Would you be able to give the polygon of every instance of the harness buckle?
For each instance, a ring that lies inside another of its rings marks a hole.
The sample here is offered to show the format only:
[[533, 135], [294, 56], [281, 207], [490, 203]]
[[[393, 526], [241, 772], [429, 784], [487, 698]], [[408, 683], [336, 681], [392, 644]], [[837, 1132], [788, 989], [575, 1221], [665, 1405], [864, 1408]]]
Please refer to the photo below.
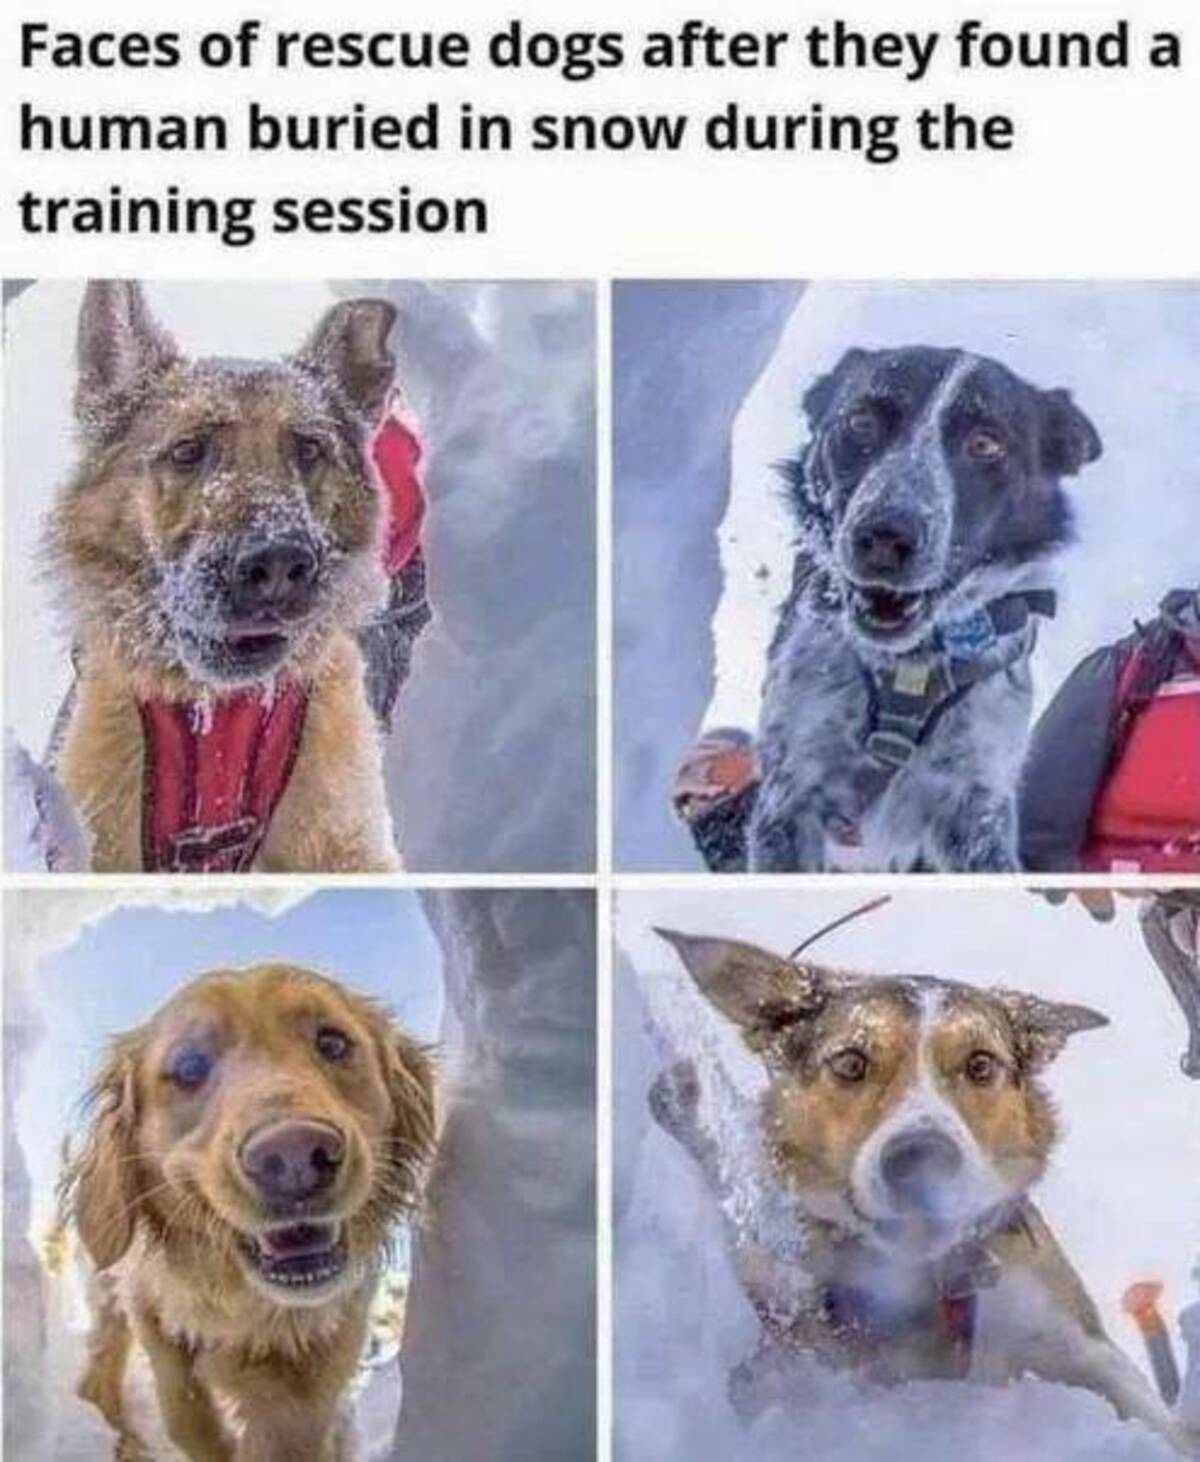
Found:
[[877, 729], [869, 734], [865, 744], [867, 752], [882, 764], [895, 769], [903, 768], [909, 763], [917, 749], [917, 743], [909, 737], [896, 731]]

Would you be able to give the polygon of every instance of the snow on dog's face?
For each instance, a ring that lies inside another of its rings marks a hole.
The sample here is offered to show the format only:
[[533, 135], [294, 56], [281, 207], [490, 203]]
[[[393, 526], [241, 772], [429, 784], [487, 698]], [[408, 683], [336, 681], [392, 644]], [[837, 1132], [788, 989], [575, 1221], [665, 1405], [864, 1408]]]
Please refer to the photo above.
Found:
[[88, 285], [79, 320], [76, 409], [83, 445], [81, 463], [51, 517], [50, 544], [79, 631], [105, 633], [125, 663], [147, 680], [218, 689], [269, 681], [278, 671], [311, 665], [333, 629], [356, 629], [379, 603], [384, 588], [377, 547], [381, 499], [366, 450], [392, 378], [394, 363], [386, 344], [394, 313], [386, 301], [360, 300], [332, 306], [297, 356], [286, 362], [187, 361], [151, 317], [137, 283], [112, 281]]
[[866, 645], [901, 651], [921, 643], [935, 622], [964, 617], [1011, 586], [1015, 573], [1062, 546], [1070, 537], [1070, 511], [1058, 480], [1097, 458], [1102, 448], [1096, 430], [1063, 389], [1044, 391], [1024, 381], [995, 360], [958, 350], [920, 346], [876, 351], [851, 350], [803, 398], [812, 436], [803, 456], [783, 467], [801, 527], [803, 545], [830, 572], [840, 591], [850, 632]]
[[734, 941], [667, 934], [701, 990], [739, 1028], [748, 1046], [763, 1057], [771, 1079], [763, 1110], [764, 1137], [773, 1165], [810, 1211], [887, 1250], [924, 1258], [939, 1255], [966, 1237], [978, 1223], [1029, 1189], [1041, 1175], [1056, 1134], [1052, 1104], [1036, 1078], [1073, 1033], [1107, 1024], [1097, 1012], [1006, 990], [987, 990], [927, 977], [870, 977], [793, 964], [756, 947]]

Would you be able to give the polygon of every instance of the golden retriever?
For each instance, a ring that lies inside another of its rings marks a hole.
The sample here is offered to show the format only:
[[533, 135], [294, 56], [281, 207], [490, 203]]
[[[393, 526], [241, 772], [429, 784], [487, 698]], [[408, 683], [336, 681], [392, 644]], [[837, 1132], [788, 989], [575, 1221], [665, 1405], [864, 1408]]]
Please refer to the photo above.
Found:
[[123, 1380], [130, 1345], [137, 1341], [149, 1357], [164, 1425], [173, 1443], [193, 1462], [343, 1462], [354, 1450], [342, 1399], [364, 1346], [367, 1316], [395, 1220], [414, 1214], [435, 1142], [434, 1076], [427, 1052], [393, 1025], [374, 1003], [319, 975], [286, 964], [204, 974], [173, 996], [144, 1026], [115, 1039], [92, 1091], [93, 1121], [83, 1146], [68, 1162], [61, 1184], [62, 1219], [72, 1221], [99, 1274], [96, 1318], [79, 1395], [97, 1406], [117, 1435], [115, 1457], [132, 1460], [150, 1457], [123, 1405]]

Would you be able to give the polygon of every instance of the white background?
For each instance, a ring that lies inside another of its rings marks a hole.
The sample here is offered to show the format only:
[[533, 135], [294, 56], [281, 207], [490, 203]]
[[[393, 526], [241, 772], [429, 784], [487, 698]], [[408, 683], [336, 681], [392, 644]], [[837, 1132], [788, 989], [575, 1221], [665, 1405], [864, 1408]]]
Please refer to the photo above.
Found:
[[[946, 96], [979, 111], [1012, 112], [1021, 143], [1009, 154], [947, 158], [913, 153], [901, 164], [873, 167], [853, 156], [563, 156], [261, 157], [247, 167], [228, 155], [170, 158], [13, 157], [15, 119], [5, 119], [5, 204], [0, 242], [5, 273], [300, 274], [618, 274], [896, 277], [1182, 275], [1195, 269], [1197, 198], [1189, 151], [1200, 121], [1196, 60], [1183, 72], [980, 73], [955, 78], [940, 62], [923, 85], [907, 84], [892, 71], [862, 75], [806, 72], [610, 73], [582, 85], [532, 71], [450, 72], [432, 83], [419, 74], [326, 71], [273, 76], [264, 71], [22, 72], [16, 68], [18, 5], [9, 7], [3, 29], [3, 96], [52, 108], [180, 110], [257, 97], [278, 108], [336, 110], [358, 100], [399, 111], [435, 95], [449, 107], [468, 95], [479, 107], [514, 111], [705, 107], [737, 99], [760, 108], [787, 111], [819, 98], [831, 109], [904, 110]], [[205, 239], [50, 241], [19, 237], [9, 199], [24, 177], [46, 192], [77, 192], [112, 173], [132, 188], [179, 181], [195, 192], [218, 186], [262, 192], [388, 193], [401, 181], [444, 194], [486, 192], [493, 200], [493, 233], [483, 238], [276, 239], [232, 251]], [[212, 0], [200, 9], [123, 2], [96, 8], [79, 4], [29, 6], [29, 16], [66, 26], [169, 28], [187, 21], [211, 28], [252, 16], [291, 28], [461, 28], [478, 35], [519, 15], [530, 26], [656, 30], [695, 16], [734, 27], [795, 29], [840, 15], [861, 26], [946, 27], [981, 8], [945, 3], [746, 4], [610, 0], [604, 5], [361, 2], [350, 8]], [[1200, 49], [1200, 16], [1189, 0], [1051, 5], [1013, 0], [985, 8], [989, 22], [1011, 26], [1100, 26], [1130, 14], [1137, 35], [1162, 27], [1182, 29], [1190, 52]]]

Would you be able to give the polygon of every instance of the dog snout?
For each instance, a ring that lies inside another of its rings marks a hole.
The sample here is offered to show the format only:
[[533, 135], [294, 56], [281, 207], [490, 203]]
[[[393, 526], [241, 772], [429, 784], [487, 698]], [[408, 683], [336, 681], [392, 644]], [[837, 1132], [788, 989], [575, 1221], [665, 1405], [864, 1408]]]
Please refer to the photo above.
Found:
[[235, 557], [232, 578], [232, 601], [235, 615], [251, 618], [267, 614], [288, 618], [303, 614], [313, 603], [319, 566], [316, 548], [306, 535], [296, 534], [273, 538], [254, 537], [243, 541]]
[[963, 1165], [963, 1155], [958, 1145], [948, 1136], [934, 1130], [920, 1130], [896, 1135], [887, 1141], [880, 1158], [881, 1176], [892, 1198], [904, 1207], [925, 1207], [940, 1188], [956, 1177]]
[[341, 1133], [329, 1123], [314, 1121], [288, 1120], [276, 1122], [251, 1134], [242, 1146], [239, 1156], [243, 1173], [261, 1197], [272, 1203], [310, 1199], [328, 1190], [336, 1180], [345, 1157], [345, 1144]]
[[923, 544], [922, 521], [914, 515], [891, 514], [885, 518], [871, 519], [856, 526], [852, 535], [852, 549], [855, 568], [864, 576], [889, 582], [900, 581], [911, 568]]

